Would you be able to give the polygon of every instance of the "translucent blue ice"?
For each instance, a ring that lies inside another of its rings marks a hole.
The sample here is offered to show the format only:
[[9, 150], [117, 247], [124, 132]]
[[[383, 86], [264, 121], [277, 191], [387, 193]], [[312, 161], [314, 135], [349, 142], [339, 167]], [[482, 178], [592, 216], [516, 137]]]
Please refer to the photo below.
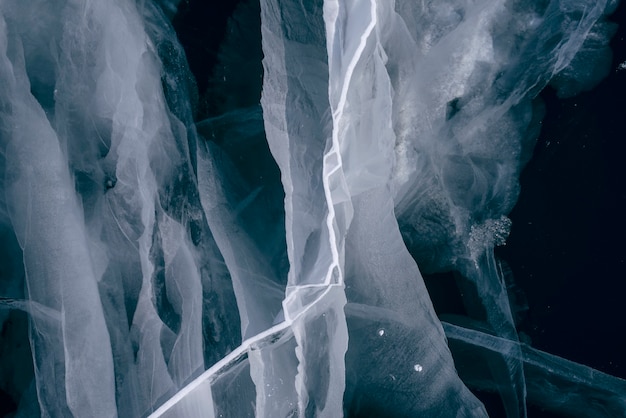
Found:
[[[495, 259], [493, 248], [506, 242], [511, 223], [507, 216], [518, 198], [518, 175], [531, 154], [544, 110], [535, 97], [550, 84], [563, 98], [591, 88], [606, 74], [612, 26], [604, 20], [617, 1], [417, 0], [260, 0], [263, 83], [260, 103], [248, 103], [254, 85], [246, 66], [234, 68], [241, 56], [237, 26], [258, 11], [253, 0], [241, 3], [219, 53], [221, 85], [211, 93], [224, 96], [219, 115], [196, 121], [198, 91], [171, 23], [178, 1], [5, 0], [0, 3], [0, 257], [0, 324], [21, 323], [21, 332], [2, 334], [6, 347], [28, 342], [33, 358], [8, 350], [1, 360], [0, 388], [16, 401], [16, 416], [85, 417], [245, 417], [435, 416], [482, 417], [488, 412], [471, 390], [498, 392], [508, 417], [525, 417], [528, 402], [565, 415], [616, 416], [625, 411], [626, 382], [534, 349], [519, 340], [510, 294], [511, 277]], [[468, 316], [440, 319], [436, 315], [420, 271], [430, 273], [454, 270], [460, 274]]]

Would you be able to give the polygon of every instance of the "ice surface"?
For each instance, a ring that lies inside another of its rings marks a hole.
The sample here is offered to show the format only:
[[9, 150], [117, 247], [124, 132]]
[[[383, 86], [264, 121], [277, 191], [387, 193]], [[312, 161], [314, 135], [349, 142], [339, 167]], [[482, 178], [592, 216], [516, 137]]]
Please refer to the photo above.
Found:
[[[623, 394], [626, 390], [626, 381], [605, 374], [593, 369], [535, 349], [525, 344], [494, 336], [481, 330], [481, 324], [461, 319], [462, 325], [444, 322], [443, 325], [456, 361], [467, 366], [459, 369], [464, 380], [470, 382], [475, 387], [480, 387], [485, 390], [494, 390], [494, 382], [485, 370], [471, 366], [477, 363], [478, 358], [485, 358], [487, 362], [496, 360], [501, 356], [516, 356], [522, 362], [527, 379], [528, 399], [534, 404], [551, 411], [568, 416], [618, 416], [624, 412], [626, 404]], [[459, 318], [449, 318], [453, 321]]]
[[[57, 1], [54, 14], [42, 3], [35, 30], [24, 34], [32, 10], [10, 2], [3, 3], [7, 23], [3, 27], [3, 78], [8, 84], [3, 93], [3, 155], [7, 212], [23, 253], [27, 299], [60, 314], [57, 322], [31, 315], [31, 339], [40, 412], [45, 416], [90, 415], [95, 411], [104, 416], [138, 416], [148, 413], [205, 369], [205, 360], [216, 361], [240, 342], [237, 312], [215, 303], [208, 315], [202, 301], [207, 296], [226, 302], [233, 297], [230, 276], [220, 270], [220, 260], [211, 260], [212, 242], [194, 185], [186, 128], [168, 109], [161, 84], [162, 67], [154, 47], [161, 39], [151, 39], [143, 26], [161, 12], [152, 6], [139, 10], [130, 2], [65, 4]], [[164, 27], [159, 35], [175, 40], [170, 28]], [[206, 234], [194, 245], [191, 230]], [[202, 339], [211, 325], [214, 333], [206, 342]], [[50, 65], [51, 73], [39, 74], [42, 65]], [[217, 264], [209, 282], [210, 264]], [[52, 51], [48, 44], [51, 39], [57, 43]]]
[[[550, 84], [565, 98], [592, 87], [606, 74], [612, 26], [604, 20], [617, 1], [369, 0], [245, 1], [233, 12], [208, 92], [220, 103], [197, 121], [199, 94], [172, 25], [178, 1], [6, 0], [0, 6], [0, 261], [0, 321], [3, 325], [2, 346], [28, 341], [33, 358], [8, 350], [0, 369], [0, 387], [16, 404], [15, 416], [327, 417], [352, 416], [486, 416], [488, 412], [471, 390], [498, 393], [508, 417], [525, 417], [528, 402], [565, 415], [616, 416], [625, 411], [624, 381], [534, 349], [519, 340], [515, 317], [524, 307], [509, 270], [494, 257], [493, 247], [505, 244], [512, 223], [507, 217], [517, 198], [519, 173], [530, 156], [544, 110], [536, 95]], [[422, 273], [456, 271], [467, 315], [440, 321], [433, 308]], [[238, 45], [252, 40], [260, 12], [260, 46]], [[264, 76], [260, 106], [257, 95], [261, 55]], [[3, 331], [18, 323], [21, 331]]]

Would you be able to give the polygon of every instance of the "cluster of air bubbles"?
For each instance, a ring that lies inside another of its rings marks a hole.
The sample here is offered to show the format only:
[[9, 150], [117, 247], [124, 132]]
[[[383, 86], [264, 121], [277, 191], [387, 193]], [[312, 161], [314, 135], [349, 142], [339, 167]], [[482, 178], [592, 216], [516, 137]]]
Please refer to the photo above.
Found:
[[512, 223], [508, 217], [503, 215], [497, 219], [487, 219], [485, 222], [478, 224], [471, 225], [468, 247], [472, 261], [476, 262], [485, 249], [505, 245], [509, 234]]

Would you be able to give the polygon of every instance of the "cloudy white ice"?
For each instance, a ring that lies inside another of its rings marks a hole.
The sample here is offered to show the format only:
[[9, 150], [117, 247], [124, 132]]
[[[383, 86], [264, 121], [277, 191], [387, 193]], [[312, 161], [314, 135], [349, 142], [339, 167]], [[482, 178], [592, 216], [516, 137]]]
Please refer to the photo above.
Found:
[[[529, 403], [564, 416], [621, 416], [626, 413], [626, 381], [535, 349], [517, 334], [514, 302], [492, 249], [506, 241], [511, 223], [507, 216], [517, 201], [519, 173], [531, 155], [544, 111], [537, 94], [549, 84], [564, 98], [593, 87], [608, 72], [608, 42], [615, 29], [605, 18], [618, 6], [616, 0], [334, 0], [241, 2], [239, 20], [260, 11], [263, 66], [262, 101], [244, 105], [246, 68], [224, 73], [225, 97], [221, 115], [198, 121], [198, 91], [171, 23], [178, 2], [163, 0], [0, 0], [0, 28], [0, 318], [3, 325], [0, 387], [15, 404], [14, 417], [81, 417], [337, 417], [341, 416], [480, 417], [488, 412], [472, 391], [498, 393], [507, 417], [526, 417]], [[467, 315], [437, 318], [421, 274], [452, 271], [459, 273]], [[237, 34], [230, 33], [221, 52], [224, 59], [237, 53]], [[260, 173], [277, 173], [264, 181]]]

